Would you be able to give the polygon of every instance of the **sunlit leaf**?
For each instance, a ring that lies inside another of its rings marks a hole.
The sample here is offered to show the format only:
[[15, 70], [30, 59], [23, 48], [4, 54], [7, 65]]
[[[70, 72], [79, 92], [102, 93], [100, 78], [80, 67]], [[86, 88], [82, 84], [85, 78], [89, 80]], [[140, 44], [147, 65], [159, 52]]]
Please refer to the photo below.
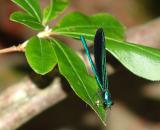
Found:
[[16, 22], [20, 23], [27, 26], [28, 27], [36, 30], [40, 30], [44, 29], [44, 27], [41, 23], [40, 24], [38, 20], [37, 22], [37, 19], [32, 16], [29, 15], [25, 13], [19, 12], [15, 12], [11, 14], [13, 15], [10, 16], [10, 20]]
[[41, 39], [37, 37], [34, 37], [32, 38], [28, 41], [27, 46], [25, 52], [26, 57], [28, 62], [31, 67], [36, 73], [44, 75], [45, 74], [51, 71], [57, 63], [57, 58], [56, 60], [55, 52], [50, 40], [42, 39]]
[[61, 13], [62, 13], [65, 8], [68, 7], [69, 1], [67, 0], [51, 0], [51, 4], [46, 8], [45, 7], [44, 14], [44, 18], [43, 23], [45, 23], [55, 18]]
[[42, 20], [42, 15], [39, 3], [39, 0], [10, 0], [12, 1], [23, 9], [29, 14], [34, 17], [37, 18], [37, 19], [40, 23]]
[[132, 72], [137, 75], [141, 77], [145, 78], [149, 80], [160, 80], [160, 75], [159, 77], [160, 71], [160, 49], [157, 49], [143, 46], [131, 43], [124, 42], [120, 41], [108, 40], [107, 49], [110, 53], [114, 56], [127, 68]]
[[54, 32], [56, 33], [56, 32], [61, 35], [68, 36], [76, 38], [80, 39], [79, 38], [80, 35], [86, 36], [84, 37], [91, 40], [93, 40], [93, 38], [97, 29], [99, 28], [103, 28], [105, 32], [107, 37], [116, 39], [121, 40], [125, 39], [124, 38], [124, 27], [112, 16], [106, 13], [104, 13], [96, 14], [92, 16], [87, 16], [81, 13], [77, 12], [73, 12], [65, 16], [53, 29]]

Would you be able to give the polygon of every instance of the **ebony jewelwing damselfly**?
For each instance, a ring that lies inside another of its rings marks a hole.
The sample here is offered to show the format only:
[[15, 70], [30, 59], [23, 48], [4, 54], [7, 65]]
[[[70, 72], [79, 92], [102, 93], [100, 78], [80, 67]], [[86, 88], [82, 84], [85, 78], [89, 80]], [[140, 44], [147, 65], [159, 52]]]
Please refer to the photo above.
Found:
[[96, 33], [96, 34], [94, 38], [94, 51], [95, 65], [91, 57], [86, 41], [84, 37], [85, 36], [80, 36], [80, 38], [81, 40], [87, 55], [91, 65], [93, 73], [94, 73], [96, 80], [100, 89], [103, 100], [103, 103], [104, 107], [111, 108], [111, 107], [113, 103], [111, 99], [111, 95], [109, 91], [108, 85], [108, 81], [106, 69], [106, 58], [105, 41], [105, 37], [104, 32], [102, 28], [99, 28]]

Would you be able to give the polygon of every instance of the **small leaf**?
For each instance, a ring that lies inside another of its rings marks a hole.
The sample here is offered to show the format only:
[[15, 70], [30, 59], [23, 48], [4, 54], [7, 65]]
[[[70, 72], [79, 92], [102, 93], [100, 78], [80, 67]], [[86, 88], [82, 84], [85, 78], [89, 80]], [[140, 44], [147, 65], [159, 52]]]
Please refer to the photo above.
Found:
[[77, 12], [73, 12], [63, 18], [53, 29], [54, 32], [65, 36], [69, 36], [71, 37], [78, 38], [78, 40], [80, 35], [86, 36], [84, 37], [91, 40], [93, 40], [93, 38], [97, 29], [99, 28], [103, 28], [107, 36], [107, 37], [116, 39], [121, 40], [125, 39], [124, 38], [124, 27], [112, 16], [108, 14], [104, 13], [97, 14], [92, 16], [87, 16], [81, 13]]
[[[58, 41], [54, 40], [53, 39], [53, 44], [57, 58], [58, 62], [58, 66], [61, 74], [67, 79], [70, 84], [72, 88], [78, 96], [88, 104], [90, 105], [92, 109], [96, 112], [104, 124], [105, 124], [106, 115], [106, 111], [103, 106], [102, 102], [103, 102], [101, 97], [98, 92], [98, 88], [99, 89], [96, 81], [95, 78], [91, 77], [88, 73], [84, 64], [80, 58], [75, 54], [73, 50], [72, 50], [62, 43]], [[96, 101], [100, 101], [101, 104], [99, 105], [96, 104]]]
[[42, 22], [42, 15], [39, 3], [39, 0], [10, 0], [12, 1], [23, 9], [29, 14], [34, 17], [37, 18], [38, 21], [41, 22]]
[[34, 37], [30, 39], [27, 44], [25, 52], [26, 57], [29, 64], [34, 71], [39, 74], [43, 75], [51, 71], [57, 63], [57, 59], [56, 58], [54, 49], [50, 40], [42, 39], [41, 39], [37, 37]]
[[13, 15], [10, 16], [10, 20], [16, 22], [20, 23], [27, 26], [28, 27], [32, 28], [30, 29], [40, 30], [44, 29], [44, 27], [41, 23], [40, 24], [38, 20], [37, 22], [37, 19], [32, 16], [29, 15], [25, 13], [19, 12], [15, 12], [11, 14]]
[[51, 0], [51, 2], [50, 6], [44, 9], [44, 22], [43, 23], [49, 22], [51, 20], [55, 18], [67, 7], [68, 7], [68, 3], [69, 4], [68, 0]]

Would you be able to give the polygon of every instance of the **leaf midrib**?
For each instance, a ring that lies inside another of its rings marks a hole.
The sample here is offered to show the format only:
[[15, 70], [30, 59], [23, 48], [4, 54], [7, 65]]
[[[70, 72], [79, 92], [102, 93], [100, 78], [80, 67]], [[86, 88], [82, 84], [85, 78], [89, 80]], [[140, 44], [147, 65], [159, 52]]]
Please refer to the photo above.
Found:
[[52, 12], [53, 4], [53, 0], [51, 0], [51, 6], [49, 8], [49, 12], [46, 18], [44, 19], [47, 21], [48, 21], [50, 16], [51, 16]]
[[[32, 5], [26, 0], [24, 0], [32, 10], [38, 19], [40, 23], [41, 21], [41, 19], [39, 15]], [[31, 15], [32, 15], [32, 14], [31, 13]]]
[[27, 20], [21, 20], [24, 22], [28, 22], [37, 24], [42, 26], [42, 24], [38, 22], [33, 20], [34, 21], [30, 20], [29, 21]]
[[[98, 25], [88, 25], [82, 26], [84, 25], [80, 26], [70, 26], [68, 27], [56, 28], [52, 30], [57, 31], [62, 31], [75, 28], [77, 29], [86, 28], [96, 28], [100, 26]], [[110, 28], [111, 29], [123, 29], [121, 27], [111, 26], [109, 27], [105, 27], [106, 29]]]
[[42, 47], [42, 43], [40, 38], [37, 39], [39, 39], [40, 49], [40, 58], [41, 56], [40, 60], [42, 69], [43, 72], [44, 69], [43, 56], [42, 50], [43, 52]]

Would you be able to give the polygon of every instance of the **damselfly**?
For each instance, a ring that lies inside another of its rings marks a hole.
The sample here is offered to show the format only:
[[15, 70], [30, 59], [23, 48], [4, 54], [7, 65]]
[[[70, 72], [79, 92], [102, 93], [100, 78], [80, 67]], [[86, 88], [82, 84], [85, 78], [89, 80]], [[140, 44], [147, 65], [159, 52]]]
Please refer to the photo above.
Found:
[[94, 51], [95, 65], [91, 57], [86, 41], [84, 37], [85, 36], [80, 36], [80, 38], [81, 40], [87, 55], [90, 63], [91, 65], [92, 70], [95, 76], [97, 82], [100, 89], [103, 100], [103, 103], [104, 107], [110, 108], [111, 107], [113, 103], [111, 99], [111, 95], [109, 91], [108, 85], [108, 81], [106, 69], [106, 58], [105, 41], [105, 36], [104, 32], [102, 28], [99, 28], [96, 33], [96, 34], [94, 38]]

